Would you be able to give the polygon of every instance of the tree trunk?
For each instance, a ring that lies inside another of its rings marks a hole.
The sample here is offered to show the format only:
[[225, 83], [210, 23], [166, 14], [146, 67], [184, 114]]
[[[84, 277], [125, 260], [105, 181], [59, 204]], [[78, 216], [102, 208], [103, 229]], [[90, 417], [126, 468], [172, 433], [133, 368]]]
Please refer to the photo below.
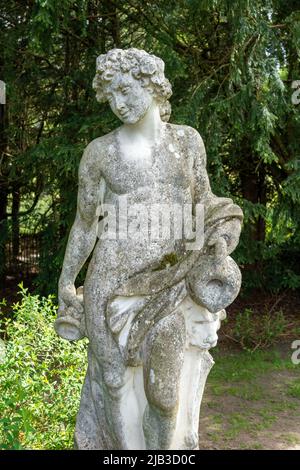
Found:
[[[254, 173], [254, 164], [253, 169], [249, 168], [241, 173], [242, 193], [244, 198], [254, 204], [258, 204], [266, 205], [266, 193], [265, 176], [264, 172]], [[263, 217], [259, 216], [255, 224], [253, 224], [251, 228], [252, 236], [253, 240], [258, 241], [265, 241], [265, 221]]]
[[19, 225], [19, 220], [20, 198], [20, 192], [19, 187], [17, 187], [13, 189], [12, 211], [12, 250], [13, 260], [14, 264], [18, 263], [17, 258], [19, 254], [20, 230]]
[[0, 170], [0, 287], [4, 287], [5, 283], [6, 271], [6, 255], [5, 250], [8, 236], [7, 223], [7, 213], [8, 191], [8, 181], [6, 176], [6, 172], [4, 166], [5, 161], [5, 157], [4, 153], [6, 149], [7, 139], [6, 140], [5, 129], [6, 125], [5, 124], [6, 119], [5, 112], [5, 106], [7, 105], [0, 104], [0, 159], [1, 163]]

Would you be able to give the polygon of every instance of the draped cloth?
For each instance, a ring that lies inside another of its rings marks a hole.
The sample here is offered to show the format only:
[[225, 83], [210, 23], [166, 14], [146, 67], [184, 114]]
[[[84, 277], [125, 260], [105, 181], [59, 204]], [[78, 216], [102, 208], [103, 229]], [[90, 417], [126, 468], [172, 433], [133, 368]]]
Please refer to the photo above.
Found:
[[[237, 219], [242, 221], [243, 215], [241, 209], [228, 198], [217, 198], [213, 194], [205, 214], [204, 225], [204, 247], [200, 250], [192, 250], [188, 251], [173, 265], [159, 270], [136, 273], [115, 290], [114, 295], [108, 304], [107, 313], [107, 323], [112, 327], [118, 314], [110, 306], [115, 296], [145, 296], [145, 300], [136, 311], [130, 327], [125, 354], [127, 365], [135, 366], [139, 361], [139, 350], [147, 334], [156, 323], [166, 316], [173, 312], [187, 294], [185, 279], [190, 271], [196, 267], [201, 271], [201, 264], [207, 255], [207, 246], [206, 242], [214, 233], [217, 229], [222, 228], [223, 224]], [[130, 308], [124, 313], [123, 323], [125, 323], [130, 313]], [[230, 238], [230, 233], [223, 233]]]

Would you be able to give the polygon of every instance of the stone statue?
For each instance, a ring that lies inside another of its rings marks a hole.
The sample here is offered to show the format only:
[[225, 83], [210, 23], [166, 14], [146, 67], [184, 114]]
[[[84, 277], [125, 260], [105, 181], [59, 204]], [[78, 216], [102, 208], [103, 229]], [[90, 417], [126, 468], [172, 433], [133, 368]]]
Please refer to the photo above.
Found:
[[[167, 124], [171, 110], [168, 100], [171, 95], [171, 85], [164, 75], [164, 61], [142, 50], [132, 48], [127, 50], [114, 49], [97, 58], [97, 69], [93, 84], [98, 102], [108, 101], [112, 110], [123, 124], [111, 133], [95, 139], [86, 147], [80, 165], [77, 215], [70, 233], [59, 283], [59, 311], [55, 326], [57, 333], [67, 340], [89, 339], [88, 364], [75, 431], [75, 447], [79, 449], [197, 449], [200, 406], [206, 379], [213, 362], [208, 350], [216, 345], [218, 330], [226, 308], [238, 294], [241, 281], [240, 270], [229, 255], [237, 246], [241, 228], [242, 210], [229, 199], [217, 197], [211, 192], [206, 167], [206, 154], [202, 139], [196, 130], [184, 125]], [[83, 289], [75, 290], [75, 279], [92, 252]]]

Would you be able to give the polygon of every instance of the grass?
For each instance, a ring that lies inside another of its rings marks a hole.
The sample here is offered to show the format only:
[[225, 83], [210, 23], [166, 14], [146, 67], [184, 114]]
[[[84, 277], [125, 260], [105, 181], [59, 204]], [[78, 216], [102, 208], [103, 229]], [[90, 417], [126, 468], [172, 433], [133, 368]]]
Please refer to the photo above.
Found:
[[[292, 423], [298, 422], [300, 414], [300, 366], [294, 365], [291, 360], [292, 351], [285, 347], [285, 351], [276, 349], [264, 351], [258, 350], [254, 352], [240, 351], [230, 352], [218, 350], [213, 352], [215, 364], [209, 376], [204, 401], [208, 411], [209, 417], [205, 416], [208, 440], [217, 448], [263, 449], [268, 440], [276, 442], [276, 438], [272, 437], [274, 429], [283, 437], [278, 440], [291, 445], [298, 444], [297, 431], [293, 433], [281, 428], [281, 420], [288, 417]], [[264, 436], [263, 443], [259, 441], [262, 435]]]
[[294, 370], [299, 370], [298, 366], [293, 364], [290, 357], [282, 358], [281, 354], [275, 349], [266, 351], [258, 350], [253, 352], [241, 351], [226, 353], [225, 358], [223, 353], [217, 348], [212, 354], [215, 361], [215, 365], [210, 374], [210, 380], [213, 382], [229, 382], [250, 381], [256, 378], [261, 374], [272, 371], [289, 369]]
[[246, 384], [238, 384], [235, 386], [228, 386], [228, 384], [221, 384], [217, 383], [211, 385], [211, 389], [214, 396], [221, 396], [225, 394], [223, 393], [230, 395], [247, 400], [255, 401], [260, 400], [265, 397], [263, 389], [260, 385], [252, 384], [244, 383]]
[[300, 378], [296, 379], [288, 385], [288, 389], [287, 394], [292, 397], [300, 399]]
[[285, 442], [291, 446], [299, 445], [300, 444], [300, 440], [299, 437], [294, 435], [295, 434], [289, 433], [291, 434], [286, 434], [283, 436], [282, 437]]

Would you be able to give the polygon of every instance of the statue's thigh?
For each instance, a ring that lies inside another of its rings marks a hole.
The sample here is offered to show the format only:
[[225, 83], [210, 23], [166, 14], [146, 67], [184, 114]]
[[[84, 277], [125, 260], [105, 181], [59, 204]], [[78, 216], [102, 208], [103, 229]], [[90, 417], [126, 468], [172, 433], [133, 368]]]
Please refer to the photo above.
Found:
[[171, 413], [177, 405], [179, 390], [180, 376], [182, 368], [184, 356], [185, 339], [186, 339], [184, 318], [180, 313], [175, 311], [157, 323], [148, 336], [145, 344], [144, 353], [144, 379], [145, 391], [149, 404], [158, 408], [163, 412], [167, 413]]

